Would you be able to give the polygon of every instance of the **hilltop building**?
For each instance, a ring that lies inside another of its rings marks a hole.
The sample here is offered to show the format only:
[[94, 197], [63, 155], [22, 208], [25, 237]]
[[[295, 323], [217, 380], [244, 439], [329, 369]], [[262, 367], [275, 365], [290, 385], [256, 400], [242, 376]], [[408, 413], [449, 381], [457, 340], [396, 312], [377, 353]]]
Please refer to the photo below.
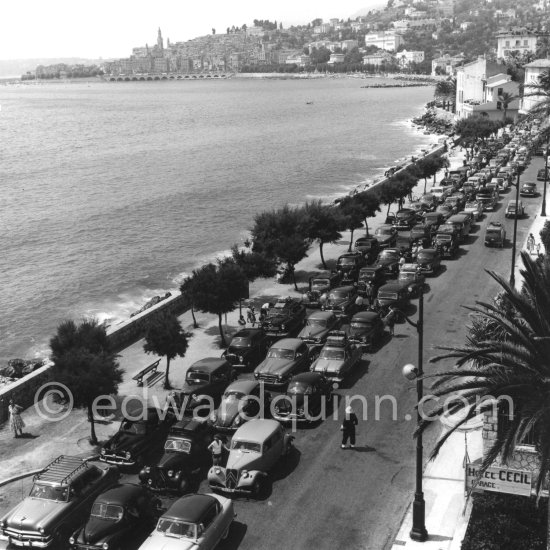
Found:
[[523, 28], [518, 28], [505, 31], [500, 31], [497, 35], [497, 59], [503, 59], [509, 56], [511, 52], [517, 52], [521, 54], [524, 54], [529, 52], [534, 53], [536, 52], [538, 36], [536, 32]]
[[403, 37], [398, 33], [394, 31], [383, 31], [376, 33], [370, 33], [365, 35], [365, 47], [375, 46], [382, 50], [391, 51], [396, 51], [403, 42]]

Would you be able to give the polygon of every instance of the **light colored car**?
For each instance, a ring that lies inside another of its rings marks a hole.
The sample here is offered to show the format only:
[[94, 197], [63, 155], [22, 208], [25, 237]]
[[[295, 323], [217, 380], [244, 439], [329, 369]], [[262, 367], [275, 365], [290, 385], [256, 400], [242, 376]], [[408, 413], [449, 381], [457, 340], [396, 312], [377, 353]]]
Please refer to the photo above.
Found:
[[256, 496], [260, 495], [265, 485], [266, 478], [277, 462], [291, 451], [293, 437], [285, 432], [284, 428], [278, 421], [269, 419], [254, 419], [241, 426], [235, 433], [232, 439], [228, 459], [225, 467], [215, 465], [208, 471], [208, 482], [212, 490], [230, 493], [252, 494]]
[[525, 212], [523, 204], [520, 199], [516, 205], [516, 200], [512, 200], [508, 203], [505, 214], [505, 217], [522, 217]]
[[154, 530], [139, 548], [139, 550], [213, 550], [221, 540], [228, 536], [230, 528], [235, 516], [233, 502], [229, 499], [222, 496], [210, 494], [188, 494], [179, 499], [160, 517]]
[[452, 186], [440, 186], [436, 187], [432, 187], [429, 192], [436, 197], [439, 202], [443, 202], [444, 201], [446, 197], [450, 195], [452, 191]]
[[469, 213], [473, 216], [473, 221], [479, 221], [483, 216], [483, 205], [477, 201], [468, 201], [465, 206], [464, 212]]
[[311, 345], [313, 344], [322, 345], [325, 341], [330, 331], [337, 328], [340, 322], [334, 311], [316, 311], [311, 313], [305, 321], [305, 325], [301, 332], [298, 334], [298, 338]]

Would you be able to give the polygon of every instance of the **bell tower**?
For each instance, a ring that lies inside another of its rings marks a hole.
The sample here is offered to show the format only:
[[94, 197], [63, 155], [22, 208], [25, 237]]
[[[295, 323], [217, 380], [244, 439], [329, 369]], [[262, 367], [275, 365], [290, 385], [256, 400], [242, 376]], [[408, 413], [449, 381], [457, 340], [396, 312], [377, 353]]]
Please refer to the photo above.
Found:
[[157, 45], [160, 51], [163, 51], [163, 40], [160, 27], [159, 28], [158, 30]]

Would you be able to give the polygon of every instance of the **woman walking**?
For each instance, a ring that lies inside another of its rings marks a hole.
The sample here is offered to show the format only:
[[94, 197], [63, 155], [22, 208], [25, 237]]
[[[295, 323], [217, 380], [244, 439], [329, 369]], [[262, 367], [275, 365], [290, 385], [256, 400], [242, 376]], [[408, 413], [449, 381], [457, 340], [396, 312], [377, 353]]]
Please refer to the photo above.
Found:
[[9, 414], [10, 418], [10, 427], [13, 433], [15, 438], [23, 435], [23, 429], [25, 425], [19, 413], [24, 409], [18, 405], [14, 403], [13, 399], [10, 399], [8, 409]]
[[346, 448], [348, 439], [350, 440], [350, 447], [353, 448], [355, 447], [356, 436], [355, 427], [358, 423], [358, 420], [351, 406], [347, 406], [345, 410], [345, 416], [341, 428], [343, 434], [341, 448]]

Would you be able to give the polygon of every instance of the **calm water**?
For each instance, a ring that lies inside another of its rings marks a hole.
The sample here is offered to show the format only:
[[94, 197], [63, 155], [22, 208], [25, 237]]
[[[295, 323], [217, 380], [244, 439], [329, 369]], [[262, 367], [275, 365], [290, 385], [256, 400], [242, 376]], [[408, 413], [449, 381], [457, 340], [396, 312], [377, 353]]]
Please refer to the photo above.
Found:
[[31, 357], [44, 352], [60, 320], [93, 315], [112, 324], [127, 317], [151, 297], [174, 288], [191, 269], [244, 240], [256, 212], [288, 203], [297, 204], [312, 198], [331, 200], [381, 173], [397, 159], [427, 146], [434, 139], [413, 131], [407, 121], [420, 112], [433, 93], [432, 88], [361, 89], [365, 81], [353, 79], [255, 81], [234, 79], [226, 81], [64, 84], [33, 85], [0, 88], [2, 143], [0, 241], [0, 363], [15, 356]]

